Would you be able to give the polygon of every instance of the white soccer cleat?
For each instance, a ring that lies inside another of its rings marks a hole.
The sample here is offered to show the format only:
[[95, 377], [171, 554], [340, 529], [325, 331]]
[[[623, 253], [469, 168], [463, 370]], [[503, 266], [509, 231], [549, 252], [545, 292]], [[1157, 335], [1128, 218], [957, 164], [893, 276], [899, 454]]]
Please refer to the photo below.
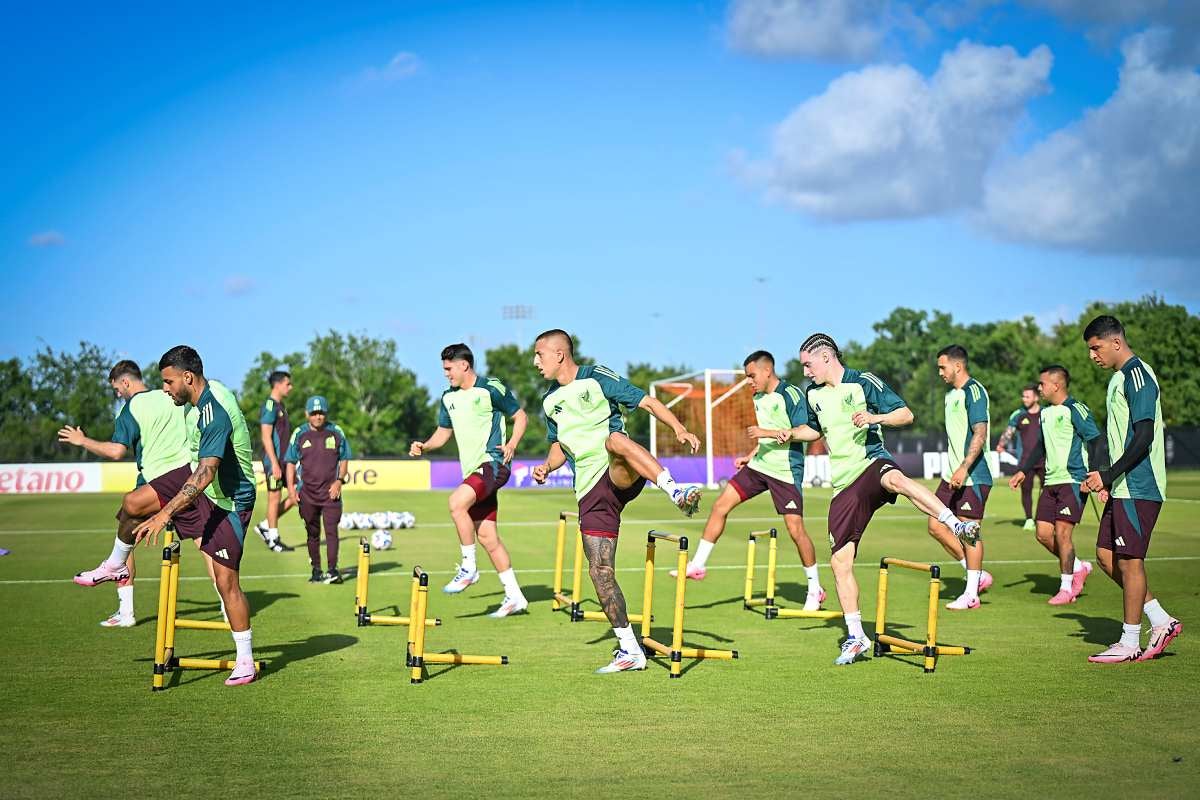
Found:
[[132, 615], [123, 615], [118, 611], [99, 623], [100, 626], [108, 628], [117, 627], [126, 628], [136, 626], [136, 618]]
[[512, 597], [506, 595], [500, 607], [495, 611], [490, 613], [488, 617], [499, 619], [515, 614], [527, 611], [529, 603], [523, 595], [519, 595]]
[[979, 608], [981, 604], [978, 595], [970, 595], [965, 592], [954, 600], [947, 603], [945, 607], [949, 610], [970, 610]]
[[460, 593], [470, 586], [478, 582], [480, 578], [479, 572], [476, 570], [467, 572], [460, 564], [453, 579], [444, 586], [442, 592], [449, 594], [455, 594]]
[[805, 603], [802, 610], [808, 612], [821, 610], [822, 605], [827, 596], [825, 589], [820, 589], [815, 592], [811, 591], [807, 594]]
[[613, 660], [607, 665], [596, 670], [594, 674], [610, 674], [625, 671], [645, 670], [647, 662], [645, 654], [639, 650], [631, 653], [619, 648], [613, 651]]
[[854, 638], [848, 638], [841, 644], [841, 652], [833, 664], [841, 666], [849, 665], [855, 662], [861, 656], [870, 650], [871, 646], [871, 640], [865, 636]]

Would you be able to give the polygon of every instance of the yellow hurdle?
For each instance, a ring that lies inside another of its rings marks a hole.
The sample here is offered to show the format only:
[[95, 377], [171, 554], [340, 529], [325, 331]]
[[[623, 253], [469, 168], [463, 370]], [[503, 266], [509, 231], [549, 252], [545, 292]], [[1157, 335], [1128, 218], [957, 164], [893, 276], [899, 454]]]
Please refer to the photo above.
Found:
[[[686, 569], [688, 558], [688, 537], [652, 531], [648, 531], [644, 579], [643, 612], [641, 616], [641, 640], [643, 647], [670, 658], [669, 678], [678, 678], [682, 676], [682, 658], [731, 660], [739, 657], [738, 651], [683, 647], [683, 635], [686, 583]], [[651, 629], [656, 543], [660, 539], [678, 544], [677, 572], [672, 632], [672, 637], [670, 645], [655, 640], [651, 635]]]
[[[565, 557], [567, 522], [568, 518], [578, 520], [578, 514], [574, 512], [561, 511], [557, 525], [552, 604], [552, 610], [567, 612], [572, 622], [591, 621], [608, 623], [608, 618], [603, 612], [585, 610], [581, 607], [582, 601], [582, 581], [585, 558], [582, 535], [576, 536], [576, 541], [572, 574], [572, 593], [568, 596], [563, 591], [563, 573]], [[627, 616], [631, 623], [639, 623], [643, 620], [641, 614], [631, 614]]]
[[[836, 619], [842, 617], [842, 612], [827, 610], [806, 611], [802, 609], [788, 609], [778, 606], [775, 599], [777, 562], [777, 530], [773, 528], [768, 530], [752, 531], [748, 539], [744, 592], [744, 607], [747, 611], [763, 606], [765, 619], [788, 618], [825, 619]], [[753, 588], [756, 566], [757, 540], [766, 537], [768, 541], [768, 554], [765, 593], [764, 597], [754, 597]]]
[[406, 665], [410, 670], [410, 683], [419, 684], [423, 682], [425, 665], [433, 664], [487, 665], [500, 666], [509, 664], [507, 655], [485, 656], [465, 655], [453, 652], [449, 653], [425, 653], [425, 641], [426, 629], [431, 623], [426, 617], [428, 610], [428, 591], [429, 575], [419, 566], [415, 566], [413, 571], [409, 618], [416, 620], [416, 624], [409, 625], [406, 660]]
[[[235, 664], [235, 659], [215, 659], [177, 658], [175, 654], [175, 633], [179, 629], [230, 631], [230, 626], [224, 622], [181, 619], [177, 617], [180, 555], [181, 550], [179, 541], [174, 541], [172, 531], [168, 530], [164, 532], [164, 547], [162, 553], [161, 571], [152, 684], [152, 692], [165, 690], [167, 673], [177, 669], [204, 669], [217, 670], [232, 669]], [[256, 660], [255, 669], [261, 672], [262, 664]]]
[[[355, 616], [358, 627], [374, 625], [406, 626], [410, 624], [411, 614], [407, 616], [400, 616], [372, 614], [368, 611], [368, 601], [370, 558], [371, 548], [369, 542], [364, 538], [360, 539], [357, 564], [355, 599]], [[425, 619], [426, 625], [433, 626], [438, 626], [442, 624], [440, 619]]]
[[[881, 558], [877, 598], [876, 633], [873, 654], [878, 657], [889, 653], [924, 656], [924, 673], [931, 673], [935, 671], [938, 656], [965, 655], [971, 652], [970, 647], [948, 645], [936, 643], [940, 586], [940, 566], [894, 558]], [[894, 566], [919, 572], [928, 572], [930, 576], [926, 642], [921, 643], [886, 634], [886, 620], [889, 568]]]

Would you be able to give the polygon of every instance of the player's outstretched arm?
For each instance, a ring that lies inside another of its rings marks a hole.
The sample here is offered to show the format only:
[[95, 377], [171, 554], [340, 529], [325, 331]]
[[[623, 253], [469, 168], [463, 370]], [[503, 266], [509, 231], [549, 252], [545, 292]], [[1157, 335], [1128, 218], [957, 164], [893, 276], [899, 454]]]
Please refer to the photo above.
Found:
[[528, 419], [526, 414], [523, 409], [519, 409], [512, 415], [513, 425], [513, 430], [511, 438], [503, 445], [501, 449], [504, 455], [504, 463], [509, 463], [514, 456], [518, 446], [526, 431]]
[[220, 464], [220, 457], [202, 457], [197, 466], [179, 493], [173, 498], [157, 513], [139, 525], [133, 532], [135, 544], [146, 538], [149, 545], [156, 544], [159, 534], [176, 513], [192, 504], [215, 478]]
[[68, 425], [58, 430], [58, 442], [78, 446], [95, 455], [112, 460], [120, 460], [124, 458], [127, 452], [126, 446], [117, 442], [103, 442], [92, 439], [86, 436], [81, 427], [73, 427]]
[[853, 423], [859, 427], [865, 427], [876, 424], [893, 428], [905, 427], [912, 424], [915, 418], [913, 412], [905, 405], [883, 414], [860, 411], [855, 413], [852, 418]]
[[638, 408], [645, 410], [671, 429], [680, 443], [688, 444], [693, 454], [699, 451], [700, 444], [699, 439], [688, 431], [671, 411], [659, 400], [646, 394], [638, 404]]
[[421, 456], [424, 452], [438, 449], [446, 444], [449, 440], [453, 432], [451, 428], [443, 427], [439, 426], [431, 436], [424, 442], [413, 442], [410, 447], [409, 455], [414, 458]]
[[786, 443], [792, 441], [814, 442], [821, 438], [824, 434], [806, 424], [802, 424], [792, 428], [781, 431], [778, 438], [781, 443]]

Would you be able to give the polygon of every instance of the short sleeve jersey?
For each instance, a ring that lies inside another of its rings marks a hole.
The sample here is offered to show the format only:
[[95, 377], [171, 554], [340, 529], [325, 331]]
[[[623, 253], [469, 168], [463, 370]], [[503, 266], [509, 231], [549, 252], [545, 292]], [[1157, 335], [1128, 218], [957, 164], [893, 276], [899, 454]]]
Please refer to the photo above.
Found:
[[860, 428], [852, 422], [853, 415], [860, 411], [875, 414], [884, 414], [906, 406], [904, 402], [890, 387], [874, 374], [846, 368], [840, 384], [833, 386], [824, 384], [811, 387], [807, 393], [809, 412], [808, 425], [823, 434], [829, 450], [831, 466], [831, 481], [836, 491], [846, 487], [862, 474], [872, 462], [878, 459], [890, 459], [891, 455], [884, 445], [881, 426], [876, 424]]
[[1153, 421], [1153, 436], [1149, 453], [1128, 471], [1114, 482], [1111, 494], [1115, 498], [1163, 501], [1166, 496], [1166, 478], [1164, 436], [1159, 386], [1156, 375], [1151, 368], [1135, 356], [1113, 375], [1107, 387], [1107, 439], [1111, 458], [1114, 463], [1121, 457], [1132, 440], [1134, 423], [1146, 420]]
[[112, 441], [123, 445], [129, 450], [133, 450], [139, 474], [139, 484], [150, 481], [172, 470], [190, 464], [189, 434], [186, 425], [184, 408], [176, 405], [169, 395], [160, 390], [145, 390], [130, 397], [116, 418]]
[[453, 429], [458, 449], [462, 473], [464, 478], [488, 463], [503, 464], [501, 448], [506, 443], [507, 429], [506, 418], [512, 417], [521, 407], [514, 394], [499, 379], [477, 376], [474, 385], [468, 388], [448, 389], [443, 393], [438, 409], [438, 426]]
[[983, 454], [990, 441], [990, 409], [988, 393], [981, 383], [970, 377], [963, 387], [950, 389], [945, 396], [945, 428], [947, 433], [948, 465], [951, 472], [956, 471], [962, 464], [973, 437], [973, 429], [976, 424], [983, 423], [987, 425], [983, 449], [973, 464], [969, 465], [964, 485], [991, 485], [993, 481], [991, 471]]
[[297, 464], [298, 474], [302, 474], [303, 479], [298, 490], [302, 498], [318, 503], [329, 502], [329, 488], [338, 475], [338, 464], [342, 461], [348, 461], [352, 456], [350, 445], [342, 429], [332, 422], [327, 422], [323, 428], [318, 430], [305, 423], [295, 430], [283, 458], [284, 462]]
[[[1035, 446], [1041, 434], [1040, 425], [1040, 411], [1030, 411], [1023, 407], [1013, 412], [1009, 417], [1008, 426], [1014, 429], [1015, 456], [1020, 464], [1025, 453], [1031, 451]], [[1040, 467], [1045, 462], [1039, 461], [1034, 467]]]
[[216, 505], [228, 511], [241, 511], [253, 509], [256, 495], [249, 430], [234, 393], [220, 382], [209, 380], [197, 403], [199, 439], [198, 459], [217, 457], [220, 462], [215, 478], [204, 491]]
[[[781, 379], [774, 390], [755, 394], [753, 402], [758, 426], [767, 429], [789, 429], [808, 422], [809, 412], [807, 401], [799, 388]], [[801, 487], [804, 479], [804, 447], [802, 442], [791, 442], [783, 444], [772, 438], [758, 439], [758, 448], [747, 466], [751, 469], [786, 483]]]
[[547, 439], [560, 444], [574, 473], [574, 486], [577, 497], [582, 498], [601, 479], [608, 467], [608, 454], [605, 444], [610, 433], [624, 430], [620, 407], [635, 409], [645, 396], [645, 392], [605, 366], [579, 366], [576, 378], [566, 385], [553, 384], [545, 394], [542, 402], [548, 430]]
[[[288, 416], [286, 408], [282, 401], [276, 401], [268, 395], [260, 411], [260, 425], [269, 425], [273, 428], [271, 435], [275, 454], [277, 459], [282, 462], [284, 452], [289, 443], [291, 434]], [[263, 460], [268, 460], [265, 452]]]
[[1045, 451], [1045, 485], [1079, 484], [1086, 478], [1088, 466], [1085, 444], [1098, 438], [1100, 433], [1093, 416], [1086, 405], [1069, 395], [1061, 405], [1050, 405], [1043, 408], [1040, 414], [1042, 439]]

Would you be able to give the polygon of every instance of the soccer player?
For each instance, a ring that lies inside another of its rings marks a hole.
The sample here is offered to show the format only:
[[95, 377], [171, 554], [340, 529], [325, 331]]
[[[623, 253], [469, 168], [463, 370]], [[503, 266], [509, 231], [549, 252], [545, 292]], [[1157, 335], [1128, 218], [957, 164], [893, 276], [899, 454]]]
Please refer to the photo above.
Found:
[[[461, 560], [455, 575], [442, 590], [449, 594], [459, 593], [479, 580], [476, 559], [476, 541], [482, 543], [497, 572], [505, 593], [503, 603], [489, 616], [501, 618], [527, 610], [528, 604], [514, 572], [508, 552], [498, 533], [498, 491], [510, 480], [509, 464], [526, 430], [527, 417], [513, 393], [498, 379], [478, 375], [474, 369], [474, 356], [467, 344], [455, 343], [441, 350], [443, 371], [450, 385], [441, 398], [438, 408], [438, 427], [426, 441], [411, 443], [410, 456], [416, 457], [441, 447], [454, 435], [458, 448], [464, 482], [449, 495], [449, 508], [460, 542]], [[513, 420], [513, 436], [506, 440], [506, 417]]]
[[58, 433], [58, 441], [81, 447], [96, 456], [121, 461], [132, 450], [138, 469], [135, 488], [125, 495], [117, 515], [118, 530], [111, 556], [97, 570], [76, 575], [76, 582], [89, 587], [111, 580], [116, 582], [119, 609], [99, 624], [105, 627], [131, 627], [136, 624], [133, 601], [135, 572], [132, 529], [159, 508], [159, 500], [150, 482], [173, 470], [188, 468], [190, 457], [184, 412], [161, 392], [148, 390], [143, 381], [141, 370], [135, 362], [123, 359], [111, 368], [108, 379], [117, 397], [126, 401], [116, 419], [114, 432], [109, 443], [88, 438], [80, 427], [64, 426]]
[[278, 532], [278, 519], [297, 504], [297, 498], [289, 491], [285, 501], [281, 498], [284, 480], [283, 454], [290, 440], [290, 429], [285, 400], [292, 388], [291, 374], [282, 370], [274, 370], [268, 377], [271, 391], [260, 412], [260, 432], [264, 455], [263, 464], [267, 498], [266, 518], [257, 524], [256, 530], [270, 549], [275, 552], [291, 551], [295, 549], [283, 543]]
[[[1021, 486], [1039, 462], [1045, 465], [1045, 484], [1036, 509], [1036, 535], [1038, 542], [1060, 560], [1060, 589], [1047, 603], [1053, 605], [1065, 605], [1076, 601], [1092, 568], [1091, 563], [1078, 559], [1073, 542], [1073, 529], [1082, 519], [1086, 476], [1089, 463], [1098, 465], [1101, 436], [1090, 409], [1069, 394], [1070, 374], [1062, 365], [1052, 365], [1041, 369], [1038, 392], [1048, 405], [1039, 413], [1041, 434], [1008, 483], [1013, 490]], [[1091, 448], [1090, 457], [1085, 447]]]
[[804, 445], [800, 442], [779, 443], [779, 432], [807, 423], [809, 410], [802, 391], [776, 375], [774, 358], [768, 351], [758, 350], [746, 357], [744, 364], [746, 375], [755, 392], [754, 402], [757, 425], [747, 428], [747, 434], [757, 441], [753, 451], [734, 460], [736, 472], [713, 504], [694, 558], [687, 566], [687, 577], [696, 580], [705, 579], [707, 559], [724, 530], [729, 513], [738, 505], [764, 492], [770, 492], [776, 512], [781, 515], [800, 556], [807, 578], [807, 593], [804, 610], [819, 610], [826, 594], [820, 585], [814, 545], [804, 528], [802, 491], [805, 461]]
[[198, 463], [161, 510], [134, 529], [135, 539], [156, 545], [160, 531], [171, 521], [182, 538], [201, 539], [201, 551], [211, 557], [213, 573], [236, 647], [236, 662], [225, 685], [239, 685], [253, 682], [257, 676], [253, 656], [249, 604], [240, 586], [239, 571], [246, 529], [249, 525], [256, 497], [249, 429], [233, 392], [217, 381], [205, 379], [200, 355], [190, 346], [180, 345], [169, 349], [159, 361], [164, 390], [179, 407], [189, 403], [195, 406], [199, 436]]
[[579, 506], [579, 525], [593, 583], [600, 602], [619, 642], [610, 663], [596, 671], [602, 674], [645, 669], [646, 657], [628, 619], [625, 600], [615, 577], [615, 554], [622, 510], [640, 494], [647, 480], [653, 481], [688, 517], [695, 513], [701, 497], [698, 488], [678, 486], [670, 475], [649, 452], [631, 440], [625, 432], [619, 407], [644, 409], [671, 428], [680, 443], [687, 444], [693, 453], [699, 449], [699, 442], [662, 403], [603, 365], [580, 366], [575, 361], [571, 336], [559, 328], [542, 333], [535, 342], [534, 364], [543, 377], [552, 382], [542, 400], [548, 431], [549, 451], [546, 461], [532, 469], [533, 480], [543, 484], [549, 474], [569, 461], [574, 475], [574, 487]]
[[[298, 498], [299, 513], [306, 527], [308, 551], [312, 568], [310, 583], [340, 584], [344, 581], [338, 569], [339, 534], [338, 524], [342, 515], [342, 490], [346, 481], [351, 450], [343, 431], [328, 418], [329, 403], [320, 395], [308, 398], [306, 405], [307, 421], [292, 434], [284, 459], [286, 464], [286, 485], [289, 498]], [[325, 527], [328, 573], [321, 571], [320, 538], [322, 519]], [[302, 474], [303, 481], [297, 483], [297, 474]]]
[[960, 520], [925, 487], [904, 475], [883, 444], [882, 427], [905, 427], [915, 418], [902, 399], [876, 375], [844, 367], [837, 344], [826, 334], [816, 333], [804, 340], [799, 353], [805, 376], [814, 382], [807, 392], [809, 415], [808, 423], [791, 429], [780, 436], [783, 441], [814, 441], [824, 436], [830, 454], [832, 483], [835, 491], [828, 514], [830, 544], [832, 552], [831, 564], [848, 634], [835, 665], [849, 665], [870, 648], [870, 641], [863, 630], [857, 582], [853, 572], [858, 543], [876, 510], [904, 495], [921, 511], [949, 527], [966, 546], [978, 540], [979, 524], [976, 520]]
[[[1015, 443], [1015, 455], [1019, 463], [1023, 462], [1024, 455], [1032, 450], [1040, 435], [1040, 415], [1041, 409], [1038, 399], [1038, 386], [1030, 385], [1022, 390], [1021, 397], [1022, 407], [1011, 413], [1006, 429], [998, 441], [996, 448], [997, 453], [1003, 453], [1011, 441]], [[1045, 488], [1045, 468], [1044, 461], [1038, 461], [1031, 467], [1031, 471], [1026, 473], [1027, 479], [1020, 483], [1022, 504], [1025, 515], [1024, 531], [1035, 531], [1035, 525], [1032, 495], [1034, 478], [1036, 478], [1041, 488]]]
[[[960, 345], [949, 345], [937, 354], [938, 374], [949, 387], [945, 400], [945, 426], [947, 434], [949, 476], [943, 476], [934, 496], [960, 519], [969, 519], [981, 522], [993, 479], [984, 454], [990, 439], [990, 409], [988, 391], [968, 372], [968, 352]], [[980, 607], [979, 594], [992, 584], [993, 577], [983, 569], [984, 546], [980, 538], [966, 545], [943, 523], [931, 517], [928, 521], [928, 532], [966, 571], [966, 584], [963, 594], [945, 606], [951, 610], [968, 610]]]
[[[1166, 476], [1163, 425], [1159, 384], [1153, 370], [1133, 353], [1125, 337], [1124, 327], [1114, 316], [1102, 315], [1090, 321], [1083, 334], [1093, 363], [1114, 373], [1107, 387], [1107, 436], [1110, 459], [1114, 459], [1109, 469], [1089, 472], [1086, 481], [1089, 490], [1097, 493], [1104, 504], [1097, 544], [1097, 559], [1103, 571], [1122, 587], [1124, 600], [1123, 631], [1120, 641], [1088, 660], [1095, 663], [1116, 663], [1157, 658], [1182, 630], [1182, 623], [1167, 613], [1149, 589], [1144, 563], [1153, 530], [1166, 494]], [[1142, 612], [1150, 619], [1151, 634], [1145, 651], [1140, 646]]]

